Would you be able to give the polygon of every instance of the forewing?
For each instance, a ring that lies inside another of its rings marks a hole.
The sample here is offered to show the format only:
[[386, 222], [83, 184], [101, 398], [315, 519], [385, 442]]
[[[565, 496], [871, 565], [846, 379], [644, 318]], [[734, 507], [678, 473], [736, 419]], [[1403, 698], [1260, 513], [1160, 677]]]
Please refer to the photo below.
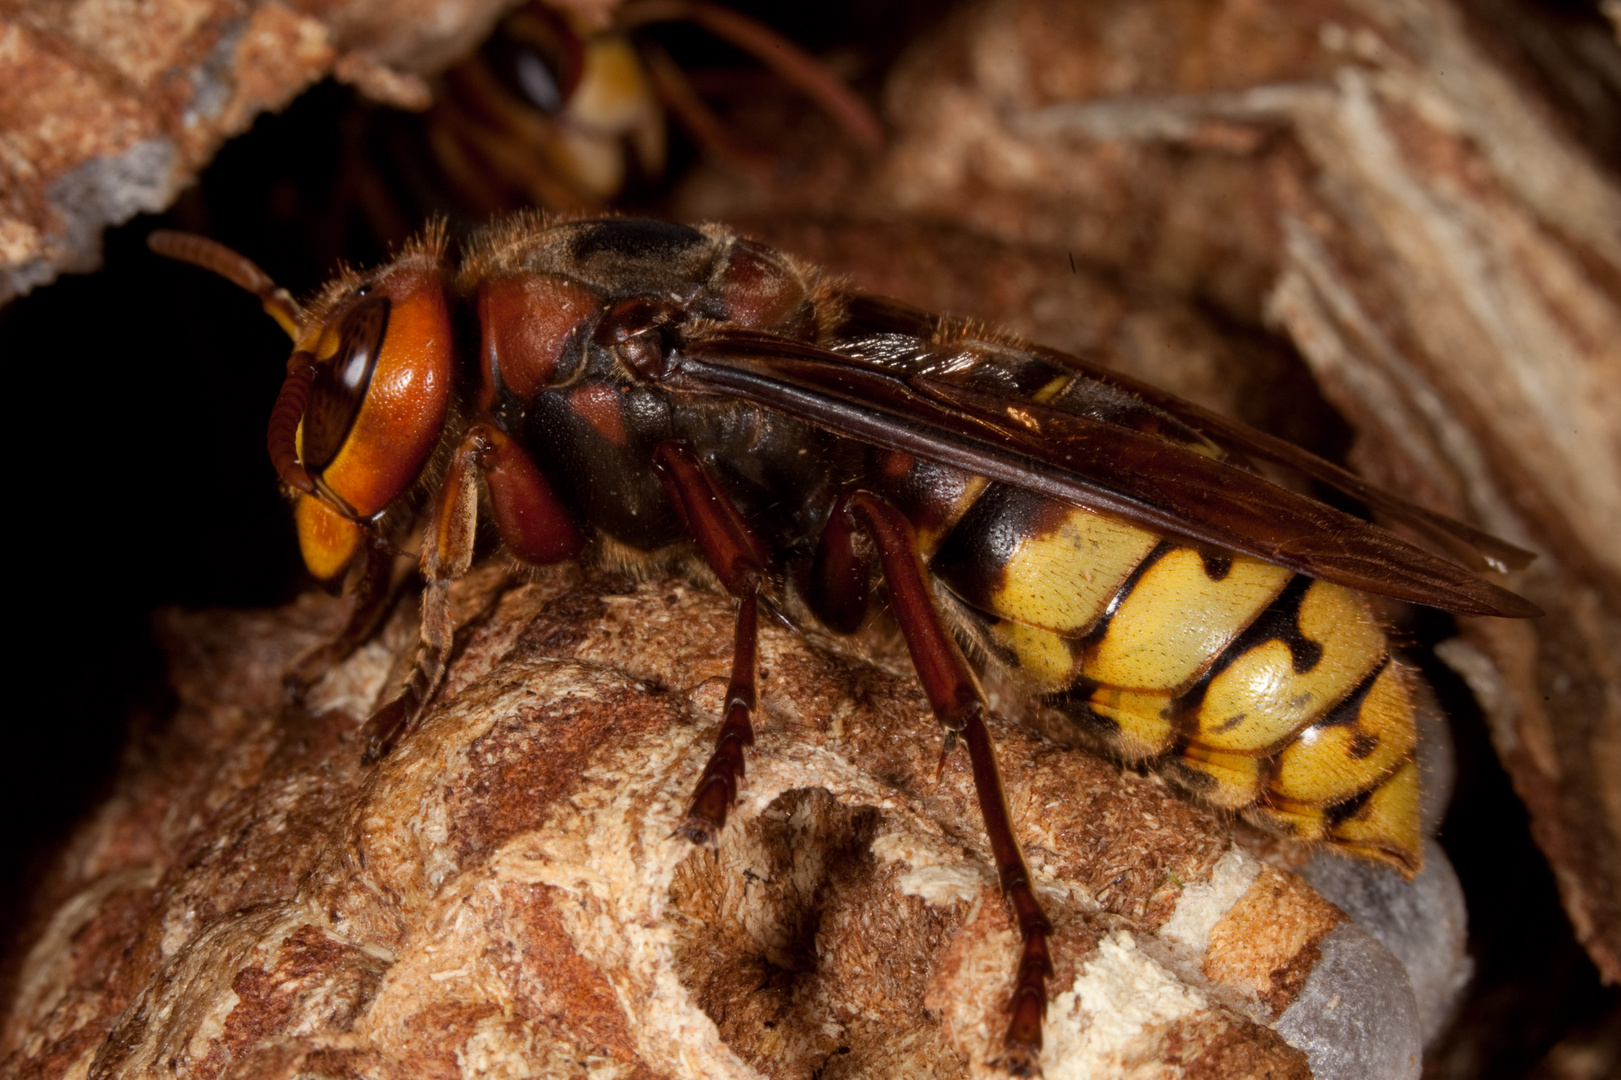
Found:
[[1541, 613], [1529, 602], [1376, 526], [1272, 483], [1255, 474], [1164, 439], [1099, 420], [971, 389], [939, 378], [912, 377], [827, 350], [762, 334], [727, 330], [691, 343], [677, 355], [667, 382], [674, 388], [725, 394], [777, 409], [841, 435], [915, 454], [1113, 516], [1192, 544], [1249, 554], [1308, 575], [1362, 590], [1467, 614], [1529, 616]]
[[[1500, 571], [1525, 567], [1535, 555], [1471, 525], [1415, 504], [1372, 485], [1361, 478], [1293, 444], [1185, 400], [1159, 388], [1071, 354], [1034, 345], [1030, 351], [1060, 367], [1129, 392], [1192, 427], [1226, 449], [1286, 466], [1348, 494], [1389, 520], [1400, 521], [1477, 570], [1493, 569]], [[852, 323], [874, 330], [929, 336], [940, 326], [940, 317], [888, 298], [851, 294], [845, 297]]]

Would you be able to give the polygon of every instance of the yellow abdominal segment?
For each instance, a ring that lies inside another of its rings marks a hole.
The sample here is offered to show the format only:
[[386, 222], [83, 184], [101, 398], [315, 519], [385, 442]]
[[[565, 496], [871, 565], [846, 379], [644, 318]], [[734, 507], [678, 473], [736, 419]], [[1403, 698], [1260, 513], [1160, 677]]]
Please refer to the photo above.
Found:
[[1176, 737], [1174, 701], [1170, 693], [1144, 694], [1107, 687], [1099, 687], [1092, 691], [1087, 703], [1092, 713], [1118, 726], [1118, 734], [1111, 740], [1113, 750], [1126, 761], [1137, 761], [1163, 754], [1174, 745]]
[[1416, 744], [1412, 702], [1405, 682], [1409, 676], [1404, 667], [1390, 663], [1377, 675], [1368, 693], [1341, 723], [1338, 709], [1319, 723], [1304, 729], [1277, 754], [1270, 790], [1291, 803], [1315, 806], [1331, 805], [1350, 798], [1412, 757]]
[[1412, 671], [1390, 656], [1387, 639], [1360, 594], [1247, 557], [1215, 557], [1085, 511], [1055, 504], [1038, 516], [1023, 512], [1021, 523], [1039, 519], [1044, 528], [1003, 555], [999, 576], [984, 572], [944, 577], [964, 631], [990, 663], [1002, 663], [1082, 736], [1127, 761], [1152, 761], [1168, 779], [1215, 806], [1237, 812], [1274, 832], [1320, 840], [1413, 873], [1422, 865]]
[[1202, 701], [1189, 712], [1195, 726], [1192, 738], [1204, 745], [1229, 751], [1254, 752], [1276, 745], [1346, 695], [1385, 655], [1384, 635], [1355, 593], [1338, 586], [1312, 581], [1299, 606], [1298, 633], [1309, 649], [1297, 649], [1294, 643], [1276, 638], [1256, 644], [1210, 680]]
[[1027, 625], [1061, 632], [1079, 632], [1092, 624], [1102, 608], [1158, 541], [1155, 536], [1096, 514], [1075, 509], [1063, 516], [1062, 524], [1049, 535], [1028, 538], [1005, 567], [1003, 589], [998, 593], [999, 614]]
[[1231, 640], [1277, 597], [1292, 576], [1289, 571], [1245, 556], [1235, 557], [1226, 576], [1212, 581], [1198, 552], [1177, 548], [1154, 562], [1119, 606], [1103, 639], [1087, 650], [1082, 676], [1103, 684], [1171, 690], [1189, 684]]

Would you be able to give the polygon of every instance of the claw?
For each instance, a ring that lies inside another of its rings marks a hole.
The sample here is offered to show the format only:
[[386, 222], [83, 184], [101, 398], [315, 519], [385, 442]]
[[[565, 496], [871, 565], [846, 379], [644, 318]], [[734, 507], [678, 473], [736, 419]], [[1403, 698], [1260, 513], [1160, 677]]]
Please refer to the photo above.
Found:
[[408, 692], [395, 698], [378, 709], [366, 722], [362, 729], [363, 748], [362, 765], [372, 765], [389, 754], [406, 730], [413, 711]]
[[329, 644], [316, 648], [297, 660], [284, 674], [282, 682], [284, 692], [290, 702], [301, 705], [312, 687], [321, 679], [336, 661], [335, 649]]
[[1002, 1053], [987, 1063], [991, 1068], [999, 1069], [1011, 1077], [1026, 1078], [1034, 1078], [1043, 1076], [1039, 1061], [1039, 1049], [1026, 1046], [1006, 1045]]
[[944, 770], [949, 757], [956, 747], [958, 738], [957, 731], [947, 728], [943, 740], [941, 753], [938, 761], [935, 781], [938, 785], [943, 775]]
[[735, 782], [728, 773], [715, 769], [713, 760], [710, 768], [700, 782], [683, 822], [672, 835], [682, 835], [695, 844], [713, 847], [718, 847], [718, 837], [725, 824], [729, 809], [736, 797]]
[[714, 849], [718, 847], [719, 829], [712, 822], [690, 815], [687, 819], [670, 834], [670, 838], [683, 837], [695, 845]]

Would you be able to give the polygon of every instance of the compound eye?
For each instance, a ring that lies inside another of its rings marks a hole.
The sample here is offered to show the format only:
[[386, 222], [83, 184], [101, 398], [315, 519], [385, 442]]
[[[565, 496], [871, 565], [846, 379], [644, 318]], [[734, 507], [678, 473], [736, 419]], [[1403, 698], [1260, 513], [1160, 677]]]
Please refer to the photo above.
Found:
[[389, 321], [390, 302], [386, 297], [366, 296], [343, 316], [337, 332], [337, 345], [329, 359], [318, 362], [303, 418], [301, 440], [301, 459], [306, 469], [318, 472], [330, 464], [344, 444], [363, 403], [375, 369]]
[[583, 63], [583, 44], [563, 20], [548, 9], [537, 5], [524, 8], [507, 20], [485, 46], [484, 55], [491, 68], [520, 101], [548, 117], [556, 116], [565, 109], [580, 80]]
[[555, 64], [546, 62], [550, 59], [535, 51], [519, 50], [513, 56], [513, 77], [523, 91], [526, 100], [546, 115], [553, 116], [561, 112], [565, 102], [562, 77], [559, 73]]

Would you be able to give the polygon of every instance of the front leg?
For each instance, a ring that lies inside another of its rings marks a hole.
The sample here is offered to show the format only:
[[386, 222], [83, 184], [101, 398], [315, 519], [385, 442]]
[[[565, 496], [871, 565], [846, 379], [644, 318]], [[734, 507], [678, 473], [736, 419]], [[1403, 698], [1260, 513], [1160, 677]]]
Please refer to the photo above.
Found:
[[414, 727], [444, 676], [453, 640], [454, 627], [449, 608], [449, 582], [465, 574], [472, 561], [476, 531], [478, 496], [476, 481], [477, 447], [470, 436], [458, 447], [438, 491], [420, 556], [423, 581], [420, 639], [412, 669], [397, 695], [371, 715], [363, 730], [363, 763], [370, 764], [387, 755], [401, 736]]
[[522, 561], [539, 566], [567, 560], [581, 552], [585, 538], [523, 449], [491, 424], [474, 424], [456, 449], [437, 494], [420, 558], [424, 583], [420, 641], [412, 670], [398, 694], [374, 713], [363, 728], [363, 762], [369, 764], [385, 756], [403, 735], [414, 727], [445, 677], [455, 630], [449, 603], [449, 585], [468, 571], [473, 559], [479, 503], [478, 483], [481, 476], [489, 492], [492, 515], [507, 550]]

